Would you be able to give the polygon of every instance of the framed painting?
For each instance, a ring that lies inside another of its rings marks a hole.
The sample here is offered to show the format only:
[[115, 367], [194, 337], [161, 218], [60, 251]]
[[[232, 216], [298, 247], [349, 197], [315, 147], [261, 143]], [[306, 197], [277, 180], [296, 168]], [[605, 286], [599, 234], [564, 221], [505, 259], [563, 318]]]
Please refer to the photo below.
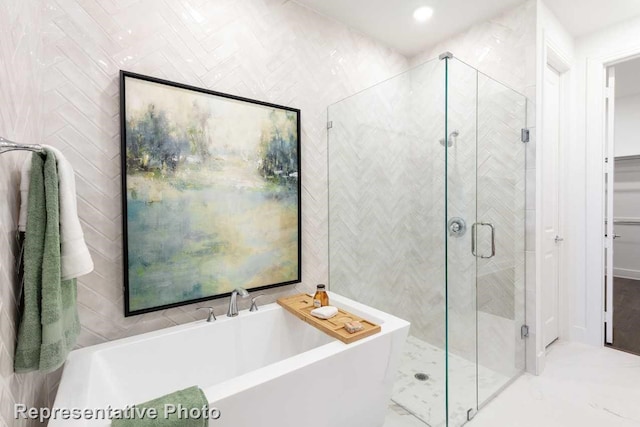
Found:
[[236, 287], [257, 290], [301, 282], [300, 110], [216, 92], [124, 71], [120, 75], [125, 315], [129, 316], [230, 295]]

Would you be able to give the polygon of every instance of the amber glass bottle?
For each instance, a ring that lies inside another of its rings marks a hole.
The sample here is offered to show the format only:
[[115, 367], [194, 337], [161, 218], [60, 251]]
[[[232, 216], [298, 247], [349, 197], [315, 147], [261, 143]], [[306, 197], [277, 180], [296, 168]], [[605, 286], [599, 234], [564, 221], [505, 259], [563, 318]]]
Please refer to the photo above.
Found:
[[326, 291], [326, 286], [323, 284], [319, 284], [318, 283], [316, 292], [314, 295], [313, 299], [313, 303], [314, 307], [328, 306], [329, 304], [329, 299], [328, 295]]

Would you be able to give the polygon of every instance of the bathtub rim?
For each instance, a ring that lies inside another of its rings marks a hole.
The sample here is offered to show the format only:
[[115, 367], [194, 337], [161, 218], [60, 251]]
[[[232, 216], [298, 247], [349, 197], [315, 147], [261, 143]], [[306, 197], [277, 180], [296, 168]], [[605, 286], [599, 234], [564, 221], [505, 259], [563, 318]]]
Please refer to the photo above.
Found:
[[[197, 384], [204, 392], [209, 403], [215, 407], [215, 402], [304, 367], [331, 356], [406, 328], [407, 333], [410, 325], [407, 321], [329, 291], [331, 304], [382, 325], [380, 332], [350, 344], [346, 344], [332, 337], [330, 342], [270, 364], [212, 385]], [[296, 317], [275, 302], [260, 307], [259, 312], [240, 311], [239, 316], [232, 318], [222, 316], [215, 322], [200, 320], [119, 339], [75, 350], [70, 353], [64, 368], [53, 407], [70, 408], [80, 407], [85, 409], [90, 398], [89, 393], [92, 382], [91, 374], [99, 353], [107, 349], [117, 348], [196, 328], [215, 327], [230, 321], [234, 321], [241, 317], [258, 315], [275, 310], [281, 310], [289, 316]], [[313, 327], [302, 320], [297, 320]], [[81, 425], [84, 420], [74, 425]], [[389, 338], [392, 346], [393, 339]]]

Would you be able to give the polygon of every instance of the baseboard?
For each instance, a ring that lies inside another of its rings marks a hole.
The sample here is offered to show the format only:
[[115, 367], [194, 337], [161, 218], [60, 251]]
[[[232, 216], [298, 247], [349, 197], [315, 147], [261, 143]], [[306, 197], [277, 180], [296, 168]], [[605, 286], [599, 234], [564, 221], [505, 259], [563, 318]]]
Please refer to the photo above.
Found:
[[636, 280], [640, 280], [640, 270], [629, 269], [617, 268], [614, 267], [613, 275], [616, 277]]

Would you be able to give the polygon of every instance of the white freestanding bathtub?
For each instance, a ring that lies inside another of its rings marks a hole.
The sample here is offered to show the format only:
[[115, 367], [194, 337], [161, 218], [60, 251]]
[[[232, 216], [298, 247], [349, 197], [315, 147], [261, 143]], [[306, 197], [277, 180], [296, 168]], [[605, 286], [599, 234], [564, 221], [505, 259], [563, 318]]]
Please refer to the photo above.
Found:
[[[208, 420], [211, 427], [382, 427], [401, 351], [409, 329], [408, 322], [332, 293], [330, 303], [383, 326], [380, 333], [347, 345], [327, 335], [292, 315], [275, 303], [260, 307], [258, 312], [241, 311], [238, 317], [228, 318], [221, 314], [215, 322], [200, 321], [73, 351], [65, 365], [54, 408], [79, 409], [121, 408], [146, 401], [195, 385], [202, 388], [211, 407], [219, 409], [221, 418]], [[109, 420], [71, 420], [51, 419], [48, 426], [108, 426]]]

